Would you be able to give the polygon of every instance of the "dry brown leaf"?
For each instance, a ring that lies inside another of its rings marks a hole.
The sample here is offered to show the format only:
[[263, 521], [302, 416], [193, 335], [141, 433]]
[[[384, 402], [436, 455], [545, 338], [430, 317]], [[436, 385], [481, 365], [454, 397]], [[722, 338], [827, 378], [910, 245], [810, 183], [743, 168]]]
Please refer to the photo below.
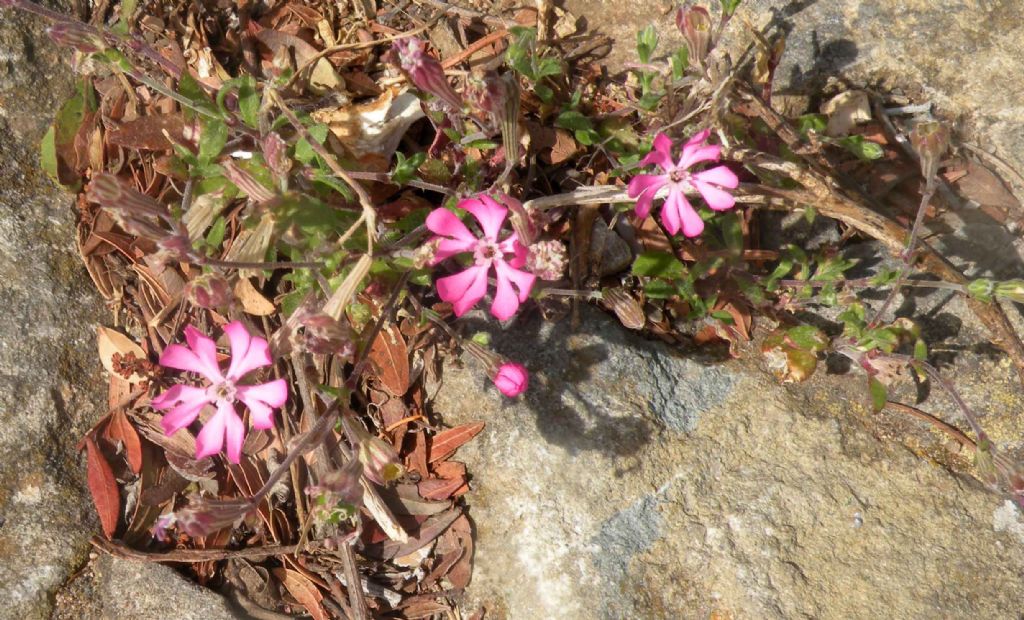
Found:
[[86, 436], [84, 440], [87, 453], [87, 484], [99, 517], [104, 535], [108, 539], [112, 539], [118, 524], [120, 513], [120, 498], [118, 485], [111, 468], [91, 436]]
[[107, 143], [135, 150], [164, 150], [172, 148], [172, 142], [166, 135], [179, 142], [185, 142], [185, 123], [183, 117], [179, 112], [174, 114], [160, 114], [150, 115], [122, 123], [118, 126], [111, 129], [107, 134]]
[[391, 88], [371, 103], [325, 108], [313, 111], [310, 116], [318, 122], [326, 124], [342, 145], [357, 157], [378, 156], [389, 161], [409, 127], [424, 116], [419, 99], [406, 89]]
[[139, 474], [142, 467], [142, 449], [138, 434], [121, 409], [114, 411], [105, 430], [105, 435], [113, 441], [120, 441], [124, 447], [127, 461], [133, 473]]
[[300, 573], [294, 570], [285, 568], [275, 568], [272, 572], [296, 601], [305, 607], [314, 620], [329, 620], [329, 616], [321, 603], [323, 596], [319, 590], [310, 580]]
[[249, 314], [257, 316], [268, 316], [273, 315], [276, 311], [275, 305], [258, 291], [248, 277], [240, 277], [234, 288], [234, 293], [240, 302], [244, 311]]
[[829, 117], [826, 134], [833, 137], [847, 136], [856, 125], [872, 120], [870, 101], [867, 92], [859, 90], [850, 90], [839, 94], [822, 105], [821, 112]]
[[[103, 327], [97, 327], [97, 338], [100, 361], [104, 368], [111, 374], [121, 376], [115, 372], [113, 358], [115, 354], [125, 356], [132, 354], [137, 360], [146, 360], [147, 356], [141, 347], [125, 335], [111, 329]], [[134, 372], [127, 380], [133, 383], [143, 381], [143, 377]]]
[[428, 443], [429, 463], [435, 463], [440, 461], [454, 453], [457, 449], [481, 431], [485, 426], [485, 422], [473, 422], [442, 431], [430, 439]]
[[377, 378], [382, 388], [393, 396], [403, 396], [408, 389], [410, 378], [409, 353], [407, 345], [398, 326], [392, 324], [381, 330], [374, 341], [369, 353], [369, 359], [376, 368]]

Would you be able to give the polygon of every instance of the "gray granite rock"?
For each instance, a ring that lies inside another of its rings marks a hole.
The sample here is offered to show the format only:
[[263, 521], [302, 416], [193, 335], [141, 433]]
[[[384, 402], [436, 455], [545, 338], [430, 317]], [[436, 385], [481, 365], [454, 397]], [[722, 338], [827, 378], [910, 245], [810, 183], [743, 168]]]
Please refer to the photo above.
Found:
[[223, 597], [184, 578], [172, 568], [163, 565], [120, 559], [104, 555], [95, 558], [58, 594], [52, 620], [158, 620], [169, 618], [176, 620], [229, 620], [246, 617], [232, 609]]
[[[494, 336], [494, 349], [527, 365], [533, 376], [528, 393], [512, 402], [496, 392], [474, 362], [447, 366], [433, 406], [450, 425], [484, 419], [486, 430], [457, 453], [474, 475], [468, 502], [476, 530], [476, 569], [464, 611], [488, 607], [488, 618], [736, 618], [1013, 617], [1024, 597], [1021, 514], [968, 477], [954, 475], [894, 443], [879, 442], [866, 428], [865, 390], [847, 377], [817, 377], [814, 383], [785, 390], [750, 360], [709, 367], [625, 331], [613, 320], [589, 310], [578, 333], [525, 318]], [[686, 412], [687, 424], [676, 424], [673, 408]], [[675, 381], [645, 381], [658, 373]]]
[[0, 298], [4, 302], [5, 320], [0, 323], [0, 542], [0, 596], [5, 602], [4, 615], [27, 619], [48, 618], [54, 592], [85, 559], [89, 538], [98, 528], [84, 480], [84, 468], [74, 445], [103, 412], [105, 391], [102, 371], [96, 360], [94, 327], [106, 314], [74, 249], [75, 230], [72, 198], [55, 188], [38, 166], [38, 143], [60, 100], [69, 91], [71, 76], [54, 47], [47, 44], [38, 21], [2, 10], [0, 18], [0, 164]]

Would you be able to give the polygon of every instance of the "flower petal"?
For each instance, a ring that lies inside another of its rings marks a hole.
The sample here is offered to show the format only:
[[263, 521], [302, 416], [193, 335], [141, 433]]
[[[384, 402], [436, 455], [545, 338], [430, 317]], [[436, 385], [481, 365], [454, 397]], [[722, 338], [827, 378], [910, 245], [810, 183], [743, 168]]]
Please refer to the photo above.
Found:
[[674, 165], [671, 153], [672, 145], [672, 140], [664, 133], [659, 133], [655, 138], [653, 144], [653, 148], [641, 162], [641, 166], [647, 166], [652, 164], [656, 164], [666, 171], [672, 169]]
[[[498, 244], [498, 246], [508, 264], [515, 268], [520, 268], [525, 264], [528, 253], [528, 248], [519, 242], [517, 235], [514, 233]], [[512, 257], [508, 257], [507, 254], [512, 254]]]
[[452, 239], [441, 237], [435, 237], [437, 244], [431, 264], [436, 264], [450, 257], [461, 253], [473, 251], [478, 242], [475, 238], [470, 240]]
[[635, 210], [638, 217], [644, 218], [649, 214], [654, 198], [658, 191], [666, 184], [670, 182], [668, 175], [637, 175], [630, 181], [627, 192], [630, 197], [637, 199]]
[[168, 368], [205, 374], [206, 369], [195, 354], [185, 346], [177, 344], [170, 344], [164, 350], [160, 357], [159, 364]]
[[533, 285], [537, 277], [530, 273], [513, 269], [505, 261], [494, 261], [496, 271], [497, 287], [491, 308], [492, 314], [500, 320], [506, 320], [512, 317], [518, 309], [519, 305], [528, 298]]
[[227, 447], [227, 457], [230, 462], [235, 464], [239, 463], [245, 435], [244, 423], [232, 408], [229, 413], [225, 418], [225, 431]]
[[452, 303], [456, 316], [462, 316], [480, 300], [486, 293], [488, 268], [484, 266], [474, 266], [458, 274], [438, 279], [436, 283], [438, 293], [442, 300]]
[[219, 453], [223, 447], [225, 430], [228, 416], [237, 416], [231, 404], [224, 402], [218, 403], [216, 413], [208, 419], [196, 438], [196, 460], [204, 458]]
[[476, 238], [459, 218], [452, 212], [447, 209], [442, 207], [433, 210], [426, 219], [426, 225], [428, 229], [438, 235], [468, 242], [475, 242]]
[[479, 222], [485, 236], [489, 241], [497, 242], [500, 229], [507, 216], [508, 209], [498, 203], [492, 198], [484, 194], [480, 194], [478, 199], [467, 199], [460, 202], [458, 206], [470, 212]]
[[[198, 416], [203, 407], [212, 401], [206, 396], [205, 391], [197, 388], [190, 388], [201, 393], [197, 396], [191, 396], [178, 400], [161, 419], [161, 426], [165, 435], [170, 436], [193, 423]], [[179, 387], [189, 387], [187, 386], [175, 386]]]
[[699, 145], [703, 143], [709, 138], [711, 133], [710, 129], [705, 129], [696, 133], [688, 139], [683, 148], [685, 149], [686, 147]]
[[684, 148], [678, 167], [684, 169], [688, 169], [695, 164], [706, 161], [719, 161], [721, 153], [721, 147], [718, 145], [709, 145], [705, 146], [696, 146]]
[[[670, 231], [674, 234], [680, 229], [686, 237], [694, 237], [700, 235], [704, 228], [703, 221], [691, 205], [682, 191], [672, 191], [662, 209], [662, 220]], [[670, 217], [676, 229], [671, 231], [668, 221]]]
[[184, 331], [186, 340], [196, 360], [196, 367], [194, 371], [199, 373], [212, 382], [218, 382], [224, 379], [219, 367], [216, 350], [216, 345], [214, 341], [197, 330], [189, 324]]
[[728, 167], [723, 165], [693, 174], [692, 179], [708, 183], [727, 188], [734, 189], [738, 187], [739, 181], [735, 173]]
[[245, 326], [239, 321], [234, 321], [225, 326], [224, 330], [229, 339], [231, 352], [231, 360], [227, 375], [227, 380], [236, 381], [253, 370], [273, 364], [269, 351], [268, 342], [263, 338], [251, 336]]
[[717, 211], [727, 210], [731, 208], [735, 205], [735, 199], [731, 194], [724, 190], [703, 181], [694, 179], [692, 182], [694, 186], [704, 199], [710, 208]]
[[282, 407], [287, 400], [288, 394], [287, 380], [283, 379], [278, 379], [267, 383], [249, 386], [237, 386], [238, 398], [248, 406], [253, 415], [253, 426], [262, 429], [273, 427], [272, 409]]
[[191, 404], [200, 403], [204, 403], [209, 401], [206, 390], [201, 388], [181, 384], [172, 386], [172, 387], [151, 399], [150, 403], [151, 407], [157, 410], [166, 410], [180, 403], [187, 403]]

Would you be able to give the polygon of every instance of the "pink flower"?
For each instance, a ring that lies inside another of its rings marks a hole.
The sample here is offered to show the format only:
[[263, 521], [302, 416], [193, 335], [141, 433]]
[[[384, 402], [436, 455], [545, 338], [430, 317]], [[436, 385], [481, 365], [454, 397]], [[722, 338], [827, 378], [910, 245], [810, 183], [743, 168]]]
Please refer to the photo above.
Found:
[[522, 393], [527, 389], [529, 381], [529, 376], [525, 367], [517, 363], [511, 362], [505, 362], [498, 369], [493, 378], [496, 387], [506, 396], [511, 397], [515, 397]]
[[236, 401], [241, 401], [249, 408], [252, 427], [265, 430], [273, 427], [273, 409], [281, 407], [287, 401], [288, 389], [286, 379], [279, 379], [263, 384], [243, 385], [238, 382], [251, 371], [272, 364], [267, 341], [262, 338], [251, 336], [241, 322], [233, 321], [224, 327], [230, 343], [231, 358], [227, 374], [222, 373], [218, 362], [215, 342], [189, 325], [184, 329], [188, 347], [172, 344], [165, 349], [160, 359], [160, 365], [170, 368], [198, 373], [211, 383], [205, 388], [178, 384], [151, 400], [154, 409], [168, 412], [160, 419], [164, 432], [169, 436], [193, 423], [205, 405], [215, 405], [216, 411], [204, 425], [196, 440], [196, 460], [221, 452], [226, 437], [228, 459], [233, 463], [239, 463], [245, 431], [243, 423], [235, 408]]
[[[526, 261], [527, 250], [519, 241], [515, 232], [499, 241], [499, 234], [508, 214], [508, 208], [486, 195], [481, 194], [476, 198], [468, 198], [458, 204], [459, 208], [469, 211], [478, 222], [483, 232], [483, 238], [475, 237], [455, 214], [444, 208], [434, 209], [426, 219], [426, 227], [437, 235], [432, 241], [437, 245], [431, 265], [458, 254], [472, 252], [474, 264], [463, 272], [436, 280], [438, 293], [442, 300], [452, 303], [456, 316], [462, 316], [487, 294], [488, 276], [493, 268], [498, 283], [491, 308], [492, 314], [501, 321], [514, 315], [520, 304], [528, 298], [536, 276], [520, 269]], [[500, 195], [499, 199], [506, 203], [515, 202], [511, 197]]]
[[703, 231], [704, 223], [686, 198], [685, 191], [695, 188], [713, 210], [719, 211], [731, 209], [735, 203], [733, 196], [722, 188], [735, 189], [739, 182], [735, 174], [724, 165], [698, 172], [690, 172], [689, 168], [700, 162], [719, 161], [721, 146], [703, 144], [711, 134], [708, 129], [696, 134], [684, 144], [679, 162], [674, 164], [671, 153], [672, 140], [660, 132], [654, 141], [654, 149], [642, 160], [641, 165], [657, 164], [664, 172], [658, 175], [642, 174], [635, 176], [628, 185], [628, 196], [637, 199], [636, 212], [639, 217], [645, 217], [649, 214], [653, 200], [660, 189], [667, 185], [670, 190], [661, 211], [661, 220], [668, 232], [675, 235], [681, 228], [686, 237], [696, 237]]

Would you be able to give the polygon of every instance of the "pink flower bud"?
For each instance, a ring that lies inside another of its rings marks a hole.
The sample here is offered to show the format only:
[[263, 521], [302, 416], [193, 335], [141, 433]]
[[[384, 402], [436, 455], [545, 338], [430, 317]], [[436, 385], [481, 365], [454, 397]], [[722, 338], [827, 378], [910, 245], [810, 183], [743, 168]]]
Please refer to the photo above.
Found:
[[922, 174], [929, 181], [937, 173], [941, 159], [948, 149], [950, 136], [948, 128], [940, 122], [934, 121], [926, 121], [917, 124], [910, 133], [911, 144], [917, 152], [920, 158]]
[[528, 373], [524, 366], [513, 362], [504, 362], [497, 370], [493, 378], [493, 380], [498, 390], [508, 397], [515, 397], [527, 390], [529, 379]]
[[461, 110], [463, 105], [461, 100], [448, 83], [442, 66], [436, 59], [426, 53], [425, 42], [415, 37], [408, 37], [394, 41], [391, 53], [391, 61], [398, 66], [416, 88], [432, 95], [445, 102], [455, 110]]
[[712, 31], [712, 22], [709, 12], [703, 7], [697, 6], [681, 7], [678, 11], [676, 17], [677, 26], [683, 35], [687, 46], [690, 62], [704, 66], [707, 57], [710, 52]]
[[214, 274], [203, 274], [190, 281], [186, 288], [189, 301], [195, 306], [209, 309], [227, 306], [233, 299], [233, 295], [229, 284], [224, 277]]
[[60, 45], [70, 47], [84, 53], [95, 53], [104, 49], [105, 45], [102, 39], [91, 29], [81, 24], [74, 22], [60, 22], [48, 28], [47, 33], [53, 41]]
[[270, 132], [262, 139], [262, 146], [265, 159], [272, 172], [279, 177], [287, 176], [292, 164], [291, 160], [287, 157], [287, 144], [277, 132]]
[[543, 280], [550, 281], [556, 281], [561, 279], [566, 269], [567, 259], [565, 248], [561, 242], [556, 240], [544, 240], [532, 244], [528, 249], [526, 261], [526, 268]]

